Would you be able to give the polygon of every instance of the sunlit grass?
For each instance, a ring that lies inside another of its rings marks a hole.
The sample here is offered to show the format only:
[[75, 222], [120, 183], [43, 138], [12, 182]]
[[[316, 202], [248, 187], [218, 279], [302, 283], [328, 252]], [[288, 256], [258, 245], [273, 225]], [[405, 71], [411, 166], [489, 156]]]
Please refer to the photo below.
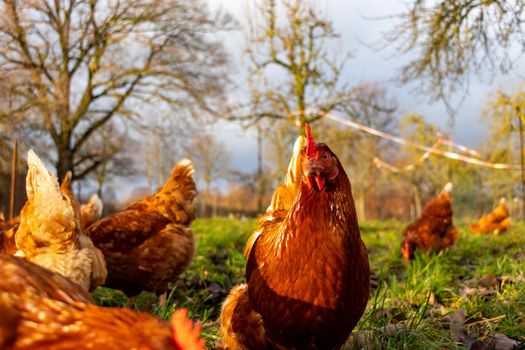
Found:
[[[496, 333], [501, 333], [520, 341], [525, 341], [525, 226], [520, 223], [514, 224], [510, 232], [499, 236], [470, 234], [465, 225], [459, 224], [460, 236], [457, 246], [437, 254], [416, 254], [415, 260], [409, 264], [403, 263], [399, 250], [404, 224], [393, 221], [372, 221], [361, 223], [362, 236], [369, 250], [370, 263], [374, 276], [374, 289], [366, 312], [355, 331], [372, 334], [370, 348], [399, 349], [456, 349], [460, 346], [453, 342], [447, 327], [448, 317], [459, 308], [466, 308], [466, 327], [470, 333], [481, 339]], [[158, 308], [156, 296], [150, 293], [143, 293], [133, 301], [136, 308], [149, 311], [168, 320], [175, 308], [187, 308], [191, 317], [203, 322], [203, 336], [211, 349], [220, 342], [216, 320], [220, 312], [221, 303], [232, 286], [244, 280], [245, 261], [242, 252], [245, 242], [255, 227], [255, 220], [199, 219], [194, 222], [193, 227], [197, 240], [197, 254], [191, 266], [174, 286], [167, 305], [163, 308]], [[109, 306], [123, 306], [127, 299], [121, 293], [100, 287], [94, 295], [98, 303]]]

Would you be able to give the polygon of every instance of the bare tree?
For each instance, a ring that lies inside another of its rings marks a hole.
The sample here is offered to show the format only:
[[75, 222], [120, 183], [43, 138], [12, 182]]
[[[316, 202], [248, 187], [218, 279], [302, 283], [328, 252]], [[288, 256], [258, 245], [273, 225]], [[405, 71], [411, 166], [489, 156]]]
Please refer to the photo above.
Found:
[[[372, 216], [367, 211], [372, 193], [381, 191], [379, 178], [381, 174], [377, 171], [374, 159], [385, 155], [392, 145], [384, 139], [355, 130], [330, 128], [323, 133], [323, 137], [336, 151], [341, 162], [349, 168], [349, 176], [353, 185], [353, 190], [358, 216], [364, 219]], [[393, 98], [389, 96], [385, 87], [378, 83], [368, 82], [361, 82], [352, 87], [352, 94], [362, 103], [349, 105], [344, 108], [345, 113], [353, 116], [355, 120], [364, 125], [386, 132], [392, 133], [396, 128], [396, 123], [394, 113], [397, 103]], [[383, 110], [377, 110], [376, 106], [384, 106]]]
[[[509, 94], [500, 90], [495, 92], [487, 102], [482, 120], [486, 123], [489, 131], [489, 135], [483, 145], [483, 152], [490, 161], [498, 163], [516, 164], [520, 164], [520, 117], [523, 118], [525, 114], [525, 93], [521, 88]], [[521, 176], [521, 172], [516, 169], [510, 170], [497, 170], [485, 171], [480, 174], [483, 182], [488, 188], [489, 198], [496, 199], [504, 196], [511, 198], [516, 195], [521, 196], [521, 188], [520, 184]]]
[[[345, 108], [362, 102], [349, 87], [340, 81], [342, 71], [349, 56], [335, 49], [334, 42], [338, 35], [334, 32], [332, 24], [329, 20], [325, 19], [313, 1], [284, 0], [278, 5], [275, 0], [265, 0], [257, 3], [249, 17], [248, 54], [251, 64], [249, 83], [251, 90], [250, 101], [231, 111], [232, 119], [252, 122], [267, 118], [275, 120], [303, 126], [307, 122], [312, 123], [322, 118], [322, 115], [309, 110], [313, 109], [328, 112]], [[380, 110], [384, 106], [373, 106]]]
[[[137, 169], [138, 164], [137, 160], [132, 155], [139, 154], [137, 145], [124, 127], [118, 125], [113, 121], [101, 127], [97, 133], [93, 135], [82, 149], [79, 155], [81, 159], [89, 156], [95, 157], [100, 161], [100, 165], [92, 172], [87, 177], [95, 180], [97, 187], [97, 193], [102, 199], [103, 187], [116, 176], [127, 176], [134, 175]], [[81, 167], [79, 170], [84, 171]]]
[[185, 150], [188, 154], [195, 165], [197, 171], [197, 175], [203, 180], [205, 188], [204, 193], [207, 197], [210, 193], [210, 187], [213, 182], [230, 174], [230, 165], [232, 158], [231, 154], [222, 141], [216, 139], [213, 135], [205, 133], [195, 134], [186, 146]]
[[[435, 195], [450, 179], [447, 164], [447, 159], [440, 157], [432, 156], [424, 162], [414, 170], [400, 175], [412, 187], [415, 209], [415, 217], [421, 216], [423, 205], [430, 197]], [[433, 124], [425, 121], [423, 116], [416, 114], [410, 114], [403, 117], [400, 123], [401, 135], [405, 138], [413, 142], [429, 146], [436, 142], [439, 129]], [[402, 164], [410, 164], [423, 155], [421, 151], [410, 148], [403, 148], [401, 152], [400, 160]], [[456, 164], [454, 165], [464, 166], [464, 164]], [[448, 166], [452, 165], [448, 162]]]
[[449, 93], [468, 87], [470, 73], [482, 74], [487, 70], [507, 72], [519, 56], [511, 50], [518, 49], [522, 54], [525, 49], [525, 5], [524, 1], [506, 0], [443, 0], [435, 1], [413, 0], [407, 10], [398, 16], [398, 20], [392, 30], [386, 33], [386, 42], [397, 44], [400, 51], [413, 57], [402, 69], [402, 78], [404, 82], [420, 80], [424, 87], [434, 97], [447, 99]]
[[57, 173], [60, 178], [70, 169], [76, 178], [81, 178], [93, 171], [104, 162], [95, 148], [86, 146], [93, 136], [115, 117], [137, 122], [163, 111], [171, 111], [173, 117], [187, 117], [214, 110], [226, 83], [225, 67], [226, 57], [222, 47], [212, 34], [228, 25], [229, 18], [219, 13], [212, 15], [201, 1], [189, 0], [33, 0], [27, 1], [1, 0], [0, 7], [0, 80], [10, 83], [9, 90], [14, 97], [14, 103], [0, 112], [0, 120], [22, 117], [21, 131], [43, 132], [55, 148]]

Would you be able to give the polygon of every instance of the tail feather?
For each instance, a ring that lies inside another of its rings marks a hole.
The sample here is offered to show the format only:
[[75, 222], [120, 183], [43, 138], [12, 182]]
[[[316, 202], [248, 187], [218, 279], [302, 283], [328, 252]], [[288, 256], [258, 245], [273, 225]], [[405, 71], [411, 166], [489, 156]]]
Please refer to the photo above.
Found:
[[97, 216], [99, 217], [102, 215], [103, 207], [103, 203], [101, 199], [97, 194], [93, 194], [90, 198], [88, 202], [88, 204], [92, 205], [96, 210], [95, 211]]
[[193, 179], [193, 174], [196, 173], [192, 163], [188, 158], [184, 158], [178, 162], [172, 172], [170, 177], [158, 193], [164, 192], [175, 191], [173, 194], [175, 195], [174, 199], [178, 202], [181, 202], [185, 200], [193, 200], [197, 193], [195, 183]]
[[197, 194], [196, 186], [192, 176], [195, 171], [193, 165], [189, 159], [185, 158], [177, 163], [170, 177], [157, 193], [147, 198], [132, 205], [129, 209], [152, 211], [158, 212], [173, 222], [184, 224], [189, 224], [195, 217], [195, 208], [192, 202]]
[[103, 202], [97, 194], [93, 194], [90, 198], [87, 203], [83, 204], [80, 208], [80, 214], [82, 227], [87, 227], [89, 226], [101, 218], [103, 210]]
[[176, 165], [173, 171], [172, 176], [176, 173], [177, 169], [179, 171], [184, 169], [185, 170], [190, 173], [188, 175], [188, 176], [192, 176], [194, 174], [195, 170], [192, 163], [190, 159], [186, 158], [182, 158]]
[[277, 188], [272, 197], [271, 203], [267, 209], [266, 214], [264, 215], [258, 220], [259, 224], [257, 229], [249, 238], [245, 246], [244, 254], [247, 258], [254, 243], [262, 232], [262, 226], [265, 222], [277, 219], [282, 219], [285, 215], [282, 213], [286, 213], [291, 207], [299, 189], [299, 185], [302, 175], [302, 161], [301, 152], [306, 142], [304, 137], [298, 136], [294, 145], [292, 157], [283, 183]]
[[451, 193], [453, 189], [453, 184], [450, 182], [448, 182], [444, 187], [442, 191], [443, 192], [447, 192]]
[[65, 200], [56, 176], [52, 175], [46, 168], [43, 163], [31, 149], [28, 154], [28, 171], [26, 179], [26, 187], [28, 199], [21, 212], [20, 225], [15, 236], [16, 246], [26, 254], [37, 251], [37, 247], [47, 246], [62, 252], [78, 247], [76, 236], [78, 227], [76, 212], [73, 201]]
[[60, 197], [60, 189], [58, 179], [47, 170], [44, 164], [34, 151], [30, 150], [27, 157], [28, 169], [28, 173], [26, 179], [26, 189], [28, 198], [33, 198], [38, 193], [45, 193], [46, 197], [51, 195], [54, 199]]
[[298, 190], [298, 186], [302, 175], [302, 168], [301, 170], [302, 162], [301, 151], [305, 144], [305, 140], [304, 137], [298, 136], [294, 145], [292, 157], [284, 180], [274, 193], [272, 197], [271, 203], [267, 210], [267, 214], [280, 209], [289, 209]]
[[265, 349], [269, 347], [263, 320], [261, 315], [254, 311], [251, 307], [248, 294], [248, 284], [242, 284], [233, 288], [223, 304], [220, 319], [220, 327], [224, 344], [227, 349], [243, 350], [256, 349]]

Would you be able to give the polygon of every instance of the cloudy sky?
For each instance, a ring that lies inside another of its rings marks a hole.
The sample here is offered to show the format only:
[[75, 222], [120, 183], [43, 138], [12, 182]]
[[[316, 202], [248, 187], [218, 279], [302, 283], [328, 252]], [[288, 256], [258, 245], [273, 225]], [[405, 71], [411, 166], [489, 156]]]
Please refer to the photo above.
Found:
[[[453, 128], [448, 124], [449, 118], [443, 102], [431, 103], [423, 96], [417, 94], [417, 85], [407, 86], [400, 86], [394, 82], [397, 72], [404, 63], [408, 61], [408, 57], [396, 56], [393, 49], [377, 51], [370, 48], [371, 44], [377, 43], [382, 33], [391, 29], [394, 23], [392, 19], [374, 20], [401, 12], [406, 6], [406, 1], [356, 0], [322, 0], [318, 3], [328, 19], [332, 20], [336, 31], [341, 35], [340, 43], [344, 51], [353, 53], [353, 57], [347, 64], [343, 80], [352, 84], [364, 80], [378, 81], [386, 85], [390, 94], [396, 97], [399, 103], [399, 116], [413, 111], [421, 114], [437, 125], [445, 132], [451, 132], [455, 141], [476, 148], [483, 142], [486, 131], [480, 122], [481, 111], [489, 92], [500, 86], [511, 92], [523, 77], [524, 58], [510, 74], [483, 80], [473, 77], [468, 95], [459, 109]], [[244, 170], [253, 170], [256, 165], [256, 147], [254, 134], [240, 129], [234, 124], [226, 124], [222, 123], [219, 128], [223, 139], [234, 154], [234, 166]], [[213, 7], [220, 6], [232, 13], [242, 25], [243, 12], [250, 0], [210, 0]], [[245, 59], [242, 54], [242, 36], [238, 33], [229, 33], [225, 42], [231, 52], [235, 67], [240, 67]], [[236, 77], [242, 80], [242, 70]]]

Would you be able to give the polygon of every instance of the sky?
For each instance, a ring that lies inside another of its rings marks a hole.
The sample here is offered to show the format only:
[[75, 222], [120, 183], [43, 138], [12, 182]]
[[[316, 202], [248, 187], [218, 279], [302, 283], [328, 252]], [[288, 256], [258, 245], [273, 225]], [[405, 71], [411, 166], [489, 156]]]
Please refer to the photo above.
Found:
[[[428, 98], [417, 92], [417, 84], [401, 86], [394, 81], [401, 67], [408, 61], [410, 57], [397, 55], [392, 47], [379, 51], [370, 48], [382, 38], [382, 34], [393, 28], [394, 20], [386, 18], [404, 10], [413, 0], [400, 1], [396, 0], [385, 1], [381, 0], [317, 0], [318, 4], [328, 20], [333, 22], [335, 32], [340, 34], [339, 43], [343, 52], [350, 52], [352, 57], [343, 71], [342, 81], [352, 85], [361, 81], [373, 81], [381, 83], [386, 86], [389, 94], [398, 100], [398, 117], [411, 113], [421, 114], [447, 134], [451, 133], [454, 141], [477, 150], [485, 140], [487, 131], [480, 121], [482, 110], [491, 91], [498, 87], [504, 87], [511, 92], [524, 77], [525, 59], [522, 58], [514, 70], [507, 75], [497, 76], [491, 79], [472, 77], [469, 91], [457, 114], [452, 128], [449, 123], [449, 117], [445, 105], [441, 102], [430, 103]], [[255, 129], [244, 130], [237, 123], [222, 121], [211, 126], [209, 131], [223, 142], [232, 155], [232, 167], [243, 172], [254, 172], [257, 165], [257, 150]], [[240, 30], [223, 33], [224, 43], [230, 55], [233, 79], [240, 86], [245, 86], [246, 72], [244, 49], [244, 37], [242, 30], [245, 9], [253, 0], [208, 0], [212, 11], [220, 8], [231, 13], [239, 23]], [[145, 187], [143, 179], [134, 177], [124, 181], [119, 179], [120, 188], [117, 192], [124, 198], [130, 196], [137, 187]], [[244, 93], [241, 89], [232, 93], [231, 99], [235, 100]], [[221, 181], [211, 187], [219, 186], [223, 188], [226, 183]]]
[[[406, 2], [395, 0], [388, 1], [374, 0], [325, 0], [319, 2], [320, 7], [326, 14], [326, 18], [332, 21], [336, 32], [340, 34], [340, 43], [343, 50], [353, 54], [343, 73], [343, 80], [352, 84], [361, 81], [376, 81], [384, 84], [390, 94], [396, 97], [399, 105], [398, 116], [413, 112], [419, 113], [438, 126], [443, 132], [451, 133], [454, 141], [478, 149], [484, 140], [487, 131], [480, 121], [482, 110], [490, 92], [501, 86], [511, 91], [523, 78], [525, 61], [523, 57], [511, 74], [482, 79], [472, 76], [469, 92], [458, 110], [453, 127], [450, 127], [448, 114], [443, 102], [430, 103], [428, 98], [417, 93], [417, 84], [401, 86], [394, 82], [399, 70], [409, 60], [407, 56], [395, 55], [393, 48], [377, 51], [369, 47], [381, 40], [381, 34], [393, 28], [394, 23], [393, 19], [371, 19], [387, 17], [400, 12], [406, 8]], [[214, 127], [234, 156], [233, 166], [244, 171], [250, 171], [256, 168], [256, 141], [254, 132], [242, 130], [235, 123], [220, 123]], [[230, 51], [234, 67], [240, 67], [245, 59], [242, 53], [243, 37], [240, 33], [228, 33], [225, 43]], [[221, 7], [234, 15], [242, 25], [244, 9], [251, 0], [209, 0], [212, 7]], [[242, 80], [243, 69], [239, 68], [235, 79]]]

